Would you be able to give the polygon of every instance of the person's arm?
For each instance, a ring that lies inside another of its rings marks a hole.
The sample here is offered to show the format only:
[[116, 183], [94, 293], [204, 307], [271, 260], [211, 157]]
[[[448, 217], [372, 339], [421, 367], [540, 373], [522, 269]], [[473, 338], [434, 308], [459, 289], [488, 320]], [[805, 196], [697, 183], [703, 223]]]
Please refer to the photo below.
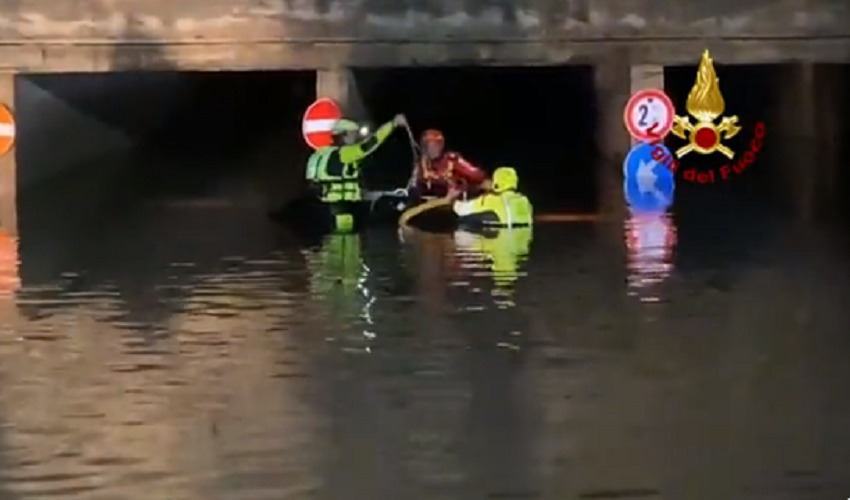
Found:
[[476, 213], [475, 204], [479, 202], [477, 199], [464, 201], [451, 197], [449, 198], [452, 202], [453, 210], [458, 217], [467, 217], [475, 213]]
[[416, 163], [416, 180], [419, 182], [424, 182], [427, 178], [427, 164], [428, 160], [424, 157], [420, 157]]
[[343, 164], [353, 164], [362, 160], [374, 152], [380, 145], [384, 143], [391, 134], [396, 125], [395, 121], [389, 121], [378, 128], [375, 132], [359, 143], [340, 147], [340, 158]]
[[315, 181], [318, 174], [318, 170], [320, 161], [322, 157], [321, 150], [319, 150], [313, 153], [312, 153], [308, 160], [307, 165], [305, 172], [305, 176], [306, 180], [311, 182]]
[[457, 153], [452, 153], [454, 156], [455, 170], [459, 176], [466, 180], [469, 185], [478, 185], [487, 179], [487, 174], [481, 169], [471, 163]]

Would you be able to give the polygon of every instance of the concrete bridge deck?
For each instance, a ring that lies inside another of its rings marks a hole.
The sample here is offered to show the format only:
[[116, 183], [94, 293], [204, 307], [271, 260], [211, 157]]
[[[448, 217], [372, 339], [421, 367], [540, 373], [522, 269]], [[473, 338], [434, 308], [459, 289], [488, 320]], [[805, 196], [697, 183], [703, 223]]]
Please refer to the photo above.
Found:
[[725, 0], [667, 3], [650, 0], [395, 0], [203, 0], [176, 2], [169, 0], [79, 0], [67, 3], [50, 0], [2, 0], [0, 12], [0, 72], [98, 72], [135, 69], [164, 70], [318, 69], [343, 66], [387, 66], [480, 64], [505, 65], [589, 64], [615, 51], [633, 64], [693, 64], [695, 56], [708, 47], [719, 61], [731, 64], [795, 62], [842, 62], [850, 59], [850, 4], [840, 0]]

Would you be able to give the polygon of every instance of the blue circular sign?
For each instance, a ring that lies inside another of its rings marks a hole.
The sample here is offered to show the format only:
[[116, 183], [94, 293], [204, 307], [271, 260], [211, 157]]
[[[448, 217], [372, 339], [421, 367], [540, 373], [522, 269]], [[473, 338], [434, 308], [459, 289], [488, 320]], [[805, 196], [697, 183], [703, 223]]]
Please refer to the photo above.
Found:
[[666, 165], [671, 164], [672, 154], [663, 144], [656, 144], [638, 143], [627, 155], [623, 163], [624, 175], [624, 194], [627, 202], [636, 212], [663, 212], [672, 205], [675, 185], [674, 173]]

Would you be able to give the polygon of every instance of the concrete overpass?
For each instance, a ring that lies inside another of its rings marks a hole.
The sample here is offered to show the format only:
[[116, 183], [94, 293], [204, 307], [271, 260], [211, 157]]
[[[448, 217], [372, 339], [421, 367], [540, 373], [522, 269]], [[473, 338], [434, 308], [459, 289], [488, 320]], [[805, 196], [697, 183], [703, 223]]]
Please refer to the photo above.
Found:
[[158, 70], [178, 68], [186, 70], [325, 69], [349, 66], [389, 66], [483, 64], [511, 65], [543, 64], [548, 65], [593, 63], [613, 52], [620, 52], [633, 64], [688, 64], [707, 44], [718, 60], [731, 64], [775, 63], [796, 61], [843, 62], [850, 54], [850, 7], [844, 2], [827, 0], [799, 1], [756, 0], [749, 2], [726, 0], [692, 2], [671, 6], [648, 0], [475, 0], [399, 1], [367, 0], [216, 0], [174, 3], [166, 0], [83, 0], [71, 4], [40, 0], [4, 0], [0, 28], [3, 69], [18, 72], [96, 72], [135, 69]]
[[[120, 89], [96, 81], [73, 89], [61, 84], [43, 85], [28, 74], [185, 71], [316, 70], [317, 93], [337, 98], [351, 109], [360, 105], [351, 68], [431, 66], [535, 66], [590, 65], [596, 68], [597, 96], [600, 103], [599, 145], [615, 159], [629, 147], [621, 122], [622, 108], [632, 90], [649, 86], [664, 87], [664, 66], [696, 64], [700, 53], [707, 47], [720, 64], [791, 64], [782, 77], [791, 109], [782, 132], [793, 141], [812, 141], [819, 136], [839, 137], [844, 121], [822, 119], [844, 91], [843, 73], [831, 66], [850, 61], [850, 3], [830, 0], [743, 1], [717, 0], [662, 5], [653, 0], [395, 0], [211, 0], [187, 2], [164, 0], [81, 0], [69, 3], [50, 0], [0, 0], [0, 101], [15, 103], [15, 76], [19, 75], [18, 94], [26, 90], [30, 81], [56, 98], [20, 112], [39, 113], [67, 104], [110, 129], [109, 109], [95, 114], [98, 102], [125, 100], [129, 90], [139, 97], [144, 93], [139, 84], [125, 81]], [[15, 185], [25, 188], [15, 177], [14, 154], [2, 159], [2, 226], [14, 228]], [[132, 136], [103, 141], [101, 133], [72, 141], [86, 149], [131, 140]], [[799, 200], [814, 200], [816, 188], [791, 182], [803, 191], [792, 196]], [[147, 93], [163, 92], [161, 87], [150, 84]], [[145, 126], [151, 127], [167, 118], [165, 114]], [[28, 175], [33, 183], [46, 175]], [[816, 88], [829, 89], [830, 95], [816, 92]], [[67, 133], [77, 133], [76, 127], [66, 127]]]

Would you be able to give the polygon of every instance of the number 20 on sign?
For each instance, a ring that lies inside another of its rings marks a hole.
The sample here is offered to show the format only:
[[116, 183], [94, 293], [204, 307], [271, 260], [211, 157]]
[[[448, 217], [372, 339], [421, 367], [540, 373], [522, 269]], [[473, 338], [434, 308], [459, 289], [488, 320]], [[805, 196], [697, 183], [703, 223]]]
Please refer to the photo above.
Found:
[[651, 142], [667, 135], [672, 130], [675, 114], [675, 109], [671, 100], [664, 91], [657, 89], [645, 89], [637, 92], [631, 96], [624, 110], [624, 124], [632, 138], [639, 142]]

